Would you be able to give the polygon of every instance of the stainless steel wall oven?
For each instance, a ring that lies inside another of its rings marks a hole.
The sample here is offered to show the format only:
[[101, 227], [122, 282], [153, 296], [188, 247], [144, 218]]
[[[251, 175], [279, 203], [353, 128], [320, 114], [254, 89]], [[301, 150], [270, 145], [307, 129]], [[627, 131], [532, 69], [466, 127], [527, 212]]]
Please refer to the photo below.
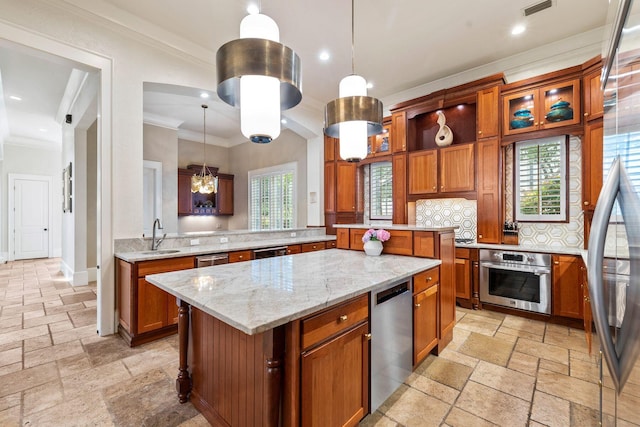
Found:
[[497, 250], [480, 249], [480, 301], [486, 303], [551, 315], [551, 255], [543, 254]]

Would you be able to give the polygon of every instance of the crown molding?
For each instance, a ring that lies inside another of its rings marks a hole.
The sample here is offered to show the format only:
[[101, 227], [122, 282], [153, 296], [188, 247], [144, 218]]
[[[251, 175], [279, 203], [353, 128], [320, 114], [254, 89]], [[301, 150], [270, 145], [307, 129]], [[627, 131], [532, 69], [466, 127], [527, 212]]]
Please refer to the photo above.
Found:
[[152, 113], [147, 112], [143, 112], [143, 123], [146, 124], [157, 126], [174, 130], [179, 130], [179, 126], [185, 121], [169, 117], [159, 115]]

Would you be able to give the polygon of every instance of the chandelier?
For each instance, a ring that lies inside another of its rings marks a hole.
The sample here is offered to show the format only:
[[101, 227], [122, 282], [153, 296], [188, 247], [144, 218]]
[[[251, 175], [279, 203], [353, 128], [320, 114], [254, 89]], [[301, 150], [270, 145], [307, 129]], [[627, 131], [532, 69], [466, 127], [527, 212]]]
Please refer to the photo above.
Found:
[[375, 98], [367, 96], [366, 80], [355, 73], [354, 34], [354, 0], [352, 0], [351, 22], [352, 44], [352, 74], [342, 79], [339, 86], [339, 98], [328, 103], [325, 109], [325, 125], [324, 134], [339, 139], [340, 151], [340, 157], [349, 162], [357, 162], [367, 157], [367, 137], [381, 133], [383, 128], [382, 123], [383, 107], [382, 102]]
[[199, 193], [206, 194], [217, 193], [218, 187], [218, 177], [213, 175], [206, 165], [206, 109], [209, 107], [205, 104], [201, 105], [203, 109], [203, 165], [201, 171], [198, 173], [193, 175], [191, 179], [191, 193]]

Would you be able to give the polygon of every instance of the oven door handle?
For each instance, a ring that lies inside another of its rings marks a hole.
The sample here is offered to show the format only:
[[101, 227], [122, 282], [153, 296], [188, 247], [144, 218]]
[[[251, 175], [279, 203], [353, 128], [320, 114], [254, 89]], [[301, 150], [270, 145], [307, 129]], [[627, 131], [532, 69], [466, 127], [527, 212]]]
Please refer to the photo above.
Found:
[[527, 267], [506, 266], [501, 264], [497, 264], [489, 262], [482, 262], [481, 265], [482, 267], [491, 268], [509, 271], [516, 271], [520, 272], [531, 273], [539, 276], [545, 274], [550, 274], [552, 269], [543, 267], [525, 268]]

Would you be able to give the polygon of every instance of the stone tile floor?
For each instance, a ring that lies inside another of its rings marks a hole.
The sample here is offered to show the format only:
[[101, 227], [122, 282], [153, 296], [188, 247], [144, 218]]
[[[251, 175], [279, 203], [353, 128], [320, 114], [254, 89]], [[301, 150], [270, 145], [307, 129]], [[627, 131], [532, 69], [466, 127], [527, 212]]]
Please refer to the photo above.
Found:
[[[207, 421], [189, 404], [179, 405], [174, 390], [174, 381], [177, 371], [177, 338], [173, 336], [131, 349], [118, 336], [98, 337], [95, 330], [96, 306], [96, 284], [72, 288], [59, 272], [59, 259], [13, 261], [0, 266], [0, 426], [207, 426]], [[488, 311], [472, 311], [459, 308], [454, 340], [440, 356], [430, 356], [377, 412], [364, 419], [360, 426], [598, 426], [599, 368], [597, 357], [588, 355], [582, 331]], [[618, 403], [618, 426], [640, 425], [640, 367], [636, 368]], [[611, 425], [614, 412], [612, 382], [605, 377], [605, 425]]]

